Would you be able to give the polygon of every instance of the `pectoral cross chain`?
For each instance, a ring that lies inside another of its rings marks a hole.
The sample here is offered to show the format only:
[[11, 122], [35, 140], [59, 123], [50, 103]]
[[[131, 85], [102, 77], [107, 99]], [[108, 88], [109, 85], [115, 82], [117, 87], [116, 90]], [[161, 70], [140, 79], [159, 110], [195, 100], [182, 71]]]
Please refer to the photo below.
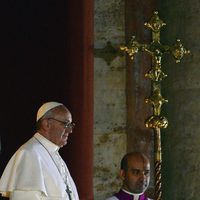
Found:
[[71, 193], [72, 195], [72, 191], [70, 190], [68, 185], [66, 185], [67, 188], [66, 189], [67, 195], [68, 193], [69, 200], [72, 200]]

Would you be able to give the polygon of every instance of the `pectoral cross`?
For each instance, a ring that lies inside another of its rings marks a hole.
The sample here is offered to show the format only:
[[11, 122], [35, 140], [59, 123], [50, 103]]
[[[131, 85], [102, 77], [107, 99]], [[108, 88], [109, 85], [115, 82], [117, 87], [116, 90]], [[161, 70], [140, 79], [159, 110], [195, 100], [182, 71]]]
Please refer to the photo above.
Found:
[[154, 12], [154, 14], [149, 23], [143, 24], [148, 28], [152, 30], [152, 42], [149, 44], [140, 44], [136, 41], [134, 35], [127, 46], [121, 46], [120, 49], [124, 51], [129, 55], [133, 61], [135, 54], [141, 51], [144, 51], [151, 55], [152, 59], [152, 66], [149, 72], [144, 75], [150, 79], [151, 79], [152, 85], [152, 91], [150, 97], [145, 98], [145, 102], [151, 104], [153, 108], [153, 114], [145, 120], [145, 124], [147, 128], [152, 128], [155, 134], [154, 138], [155, 150], [155, 200], [161, 200], [161, 164], [162, 160], [161, 153], [161, 136], [160, 129], [167, 127], [168, 123], [167, 119], [163, 116], [161, 116], [161, 110], [162, 104], [168, 102], [168, 100], [162, 97], [160, 83], [167, 75], [162, 71], [161, 64], [163, 54], [167, 53], [171, 53], [174, 57], [177, 63], [179, 63], [183, 56], [190, 53], [189, 51], [185, 49], [178, 38], [174, 46], [170, 46], [161, 44], [160, 39], [160, 30], [162, 26], [167, 25], [158, 17], [158, 12]]

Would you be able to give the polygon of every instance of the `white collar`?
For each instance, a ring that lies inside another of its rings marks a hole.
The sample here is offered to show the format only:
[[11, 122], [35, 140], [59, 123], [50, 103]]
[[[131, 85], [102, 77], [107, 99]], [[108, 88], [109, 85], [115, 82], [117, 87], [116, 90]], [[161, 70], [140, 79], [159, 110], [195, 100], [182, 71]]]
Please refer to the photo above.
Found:
[[39, 133], [37, 133], [39, 132], [35, 133], [34, 137], [38, 140], [39, 140], [40, 143], [50, 152], [54, 152], [59, 150], [59, 146], [57, 146], [57, 145], [53, 143], [49, 140], [43, 136]]
[[141, 195], [143, 195], [143, 193], [132, 193], [122, 188], [122, 190], [126, 193], [134, 196], [134, 200], [138, 200]]

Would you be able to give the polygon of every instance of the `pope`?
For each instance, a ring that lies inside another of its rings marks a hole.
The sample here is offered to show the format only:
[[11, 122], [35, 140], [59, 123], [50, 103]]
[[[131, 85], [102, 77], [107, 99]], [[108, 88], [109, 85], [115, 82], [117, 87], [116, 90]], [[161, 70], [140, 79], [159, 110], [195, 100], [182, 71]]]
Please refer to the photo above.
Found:
[[56, 102], [46, 102], [38, 110], [36, 119], [37, 131], [31, 138], [16, 151], [8, 163], [4, 171], [0, 180], [0, 192], [2, 196], [7, 197], [11, 200], [79, 200], [78, 192], [66, 164], [59, 154], [59, 149], [66, 145], [68, 138], [72, 131], [75, 124], [72, 121], [72, 116], [70, 112], [62, 103]]

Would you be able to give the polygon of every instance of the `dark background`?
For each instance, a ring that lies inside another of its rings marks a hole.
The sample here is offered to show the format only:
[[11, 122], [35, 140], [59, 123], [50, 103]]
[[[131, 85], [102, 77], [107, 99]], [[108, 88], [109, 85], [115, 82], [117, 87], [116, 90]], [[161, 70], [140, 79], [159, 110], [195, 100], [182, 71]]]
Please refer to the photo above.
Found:
[[[35, 132], [35, 122], [37, 109], [46, 101], [59, 101], [65, 104], [72, 113], [76, 127], [72, 135], [69, 140], [69, 144], [60, 151], [68, 165], [77, 185], [81, 199], [92, 199], [92, 155], [93, 97], [93, 67], [92, 46], [93, 42], [92, 13], [92, 2], [59, 0], [22, 0], [18, 1], [10, 0], [0, 1], [0, 104], [0, 131], [1, 143], [0, 166], [0, 175], [6, 164], [17, 148], [31, 137]], [[87, 156], [87, 164], [85, 161]]]
[[0, 90], [1, 94], [0, 103], [1, 107], [0, 112], [0, 120], [1, 128], [0, 132], [2, 140], [2, 156], [6, 155], [1, 164], [1, 170], [7, 160], [16, 149], [20, 145], [34, 133], [35, 127], [35, 118], [38, 107], [44, 102], [50, 100], [64, 101], [68, 99], [68, 95], [65, 91], [69, 89], [67, 86], [71, 82], [69, 78], [65, 78], [69, 68], [69, 63], [67, 63], [68, 28], [67, 14], [68, 6], [65, 1], [40, 1], [30, 0], [28, 1], [1, 1], [1, 43], [0, 47], [1, 51], [0, 62], [1, 69], [0, 76]]

